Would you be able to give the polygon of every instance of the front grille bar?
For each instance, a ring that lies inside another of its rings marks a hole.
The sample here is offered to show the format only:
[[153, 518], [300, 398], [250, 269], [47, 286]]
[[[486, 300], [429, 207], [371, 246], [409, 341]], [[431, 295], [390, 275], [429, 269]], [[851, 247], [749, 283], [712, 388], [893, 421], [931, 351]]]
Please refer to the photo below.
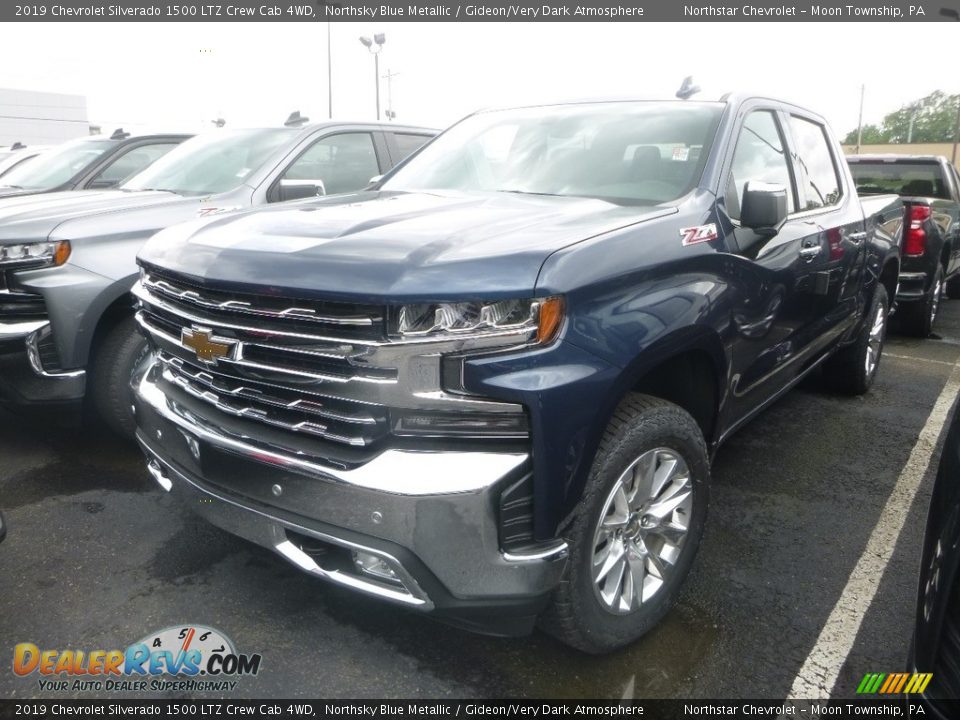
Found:
[[319, 314], [314, 308], [294, 306], [278, 309], [256, 306], [249, 302], [234, 299], [222, 301], [213, 300], [214, 293], [209, 292], [205, 294], [193, 289], [182, 288], [164, 279], [155, 279], [151, 274], [146, 274], [142, 281], [143, 285], [150, 290], [176, 300], [210, 310], [234, 312], [278, 319], [305, 320], [325, 324], [361, 327], [371, 327], [382, 321], [382, 317], [366, 315], [362, 316], [354, 315], [335, 316]]

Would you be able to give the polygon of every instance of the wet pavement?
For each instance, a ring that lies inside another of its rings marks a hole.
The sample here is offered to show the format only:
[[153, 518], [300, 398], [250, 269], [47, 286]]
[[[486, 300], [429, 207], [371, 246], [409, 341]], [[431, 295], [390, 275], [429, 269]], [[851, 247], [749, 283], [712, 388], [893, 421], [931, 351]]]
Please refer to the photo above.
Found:
[[[283, 563], [272, 553], [232, 537], [182, 512], [147, 476], [139, 451], [98, 430], [73, 431], [0, 413], [0, 504], [9, 519], [9, 537], [0, 547], [0, 697], [41, 697], [36, 678], [16, 678], [8, 668], [14, 643], [30, 641], [43, 648], [121, 649], [153, 630], [196, 622], [223, 630], [242, 652], [263, 654], [261, 674], [242, 680], [232, 697], [552, 697], [723, 697], [784, 698], [832, 611], [960, 351], [960, 300], [944, 304], [938, 328], [941, 338], [922, 341], [891, 335], [874, 389], [863, 398], [835, 397], [813, 377], [734, 436], [715, 458], [711, 509], [701, 551], [678, 605], [659, 627], [631, 648], [605, 657], [584, 656], [539, 633], [523, 639], [496, 639], [474, 635], [324, 584]], [[913, 618], [920, 546], [933, 469], [929, 469], [834, 692], [850, 696], [864, 672], [903, 670]]]

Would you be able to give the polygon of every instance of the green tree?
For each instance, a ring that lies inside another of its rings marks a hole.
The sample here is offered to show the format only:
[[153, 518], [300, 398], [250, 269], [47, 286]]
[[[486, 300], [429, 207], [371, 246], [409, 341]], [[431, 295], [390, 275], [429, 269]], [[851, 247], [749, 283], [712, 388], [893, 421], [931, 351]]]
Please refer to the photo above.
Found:
[[[873, 124], [863, 125], [862, 132], [862, 144], [882, 144], [888, 142], [882, 128]], [[843, 144], [855, 145], [857, 142], [857, 129], [852, 129], [843, 140]]]
[[[901, 143], [911, 142], [918, 143], [952, 142], [956, 123], [957, 105], [960, 100], [960, 95], [950, 95], [938, 90], [925, 97], [910, 103], [893, 112], [886, 115], [880, 125], [865, 125], [862, 131], [862, 144]], [[844, 144], [855, 144], [857, 139], [857, 130], [853, 128], [844, 139]], [[913, 125], [911, 133], [911, 119]]]

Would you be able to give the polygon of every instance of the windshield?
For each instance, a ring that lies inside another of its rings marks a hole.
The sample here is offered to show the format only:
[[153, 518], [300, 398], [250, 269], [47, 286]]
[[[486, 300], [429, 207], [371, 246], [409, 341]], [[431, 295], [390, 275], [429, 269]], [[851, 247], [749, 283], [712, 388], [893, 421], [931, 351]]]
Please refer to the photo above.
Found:
[[861, 162], [849, 163], [858, 194], [882, 194], [891, 193], [899, 195], [949, 199], [949, 191], [938, 164], [933, 162], [927, 163], [893, 161]]
[[240, 185], [281, 146], [292, 138], [297, 130], [280, 128], [236, 131], [218, 131], [186, 141], [121, 186], [125, 190], [165, 190], [185, 195], [206, 195], [229, 191]]
[[722, 105], [679, 102], [612, 102], [517, 109], [479, 113], [457, 124], [413, 158], [382, 185], [384, 190], [436, 190], [508, 192], [597, 198], [619, 203], [650, 204], [668, 202], [683, 196], [698, 184], [720, 116]]
[[54, 188], [68, 181], [97, 159], [116, 142], [108, 139], [89, 139], [85, 138], [65, 143], [45, 153], [31, 162], [11, 171], [3, 177], [2, 184], [27, 189], [47, 189]]

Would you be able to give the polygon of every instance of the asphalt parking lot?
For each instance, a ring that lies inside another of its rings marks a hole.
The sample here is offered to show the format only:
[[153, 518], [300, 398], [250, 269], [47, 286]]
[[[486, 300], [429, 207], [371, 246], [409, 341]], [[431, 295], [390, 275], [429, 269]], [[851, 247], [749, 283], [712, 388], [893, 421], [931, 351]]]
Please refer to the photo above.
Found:
[[928, 418], [960, 356], [960, 301], [945, 302], [934, 339], [889, 338], [875, 388], [863, 398], [834, 397], [813, 377], [739, 433], [720, 451], [714, 467], [712, 503], [704, 543], [680, 603], [663, 624], [633, 647], [606, 657], [584, 656], [539, 633], [521, 640], [479, 637], [321, 583], [287, 565], [273, 555], [186, 515], [148, 478], [138, 451], [99, 431], [74, 432], [0, 413], [0, 504], [9, 520], [9, 537], [0, 549], [0, 697], [42, 697], [35, 678], [18, 678], [8, 669], [14, 643], [30, 641], [43, 648], [114, 649], [168, 626], [198, 622], [225, 631], [242, 651], [263, 654], [261, 674], [240, 683], [233, 697], [695, 697], [786, 698], [817, 649], [822, 630], [843, 596], [865, 611], [838, 665], [832, 695], [851, 696], [864, 673], [903, 670], [912, 626], [920, 545], [934, 467], [925, 471], [892, 554], [872, 578], [879, 583], [872, 598], [847, 587]]

